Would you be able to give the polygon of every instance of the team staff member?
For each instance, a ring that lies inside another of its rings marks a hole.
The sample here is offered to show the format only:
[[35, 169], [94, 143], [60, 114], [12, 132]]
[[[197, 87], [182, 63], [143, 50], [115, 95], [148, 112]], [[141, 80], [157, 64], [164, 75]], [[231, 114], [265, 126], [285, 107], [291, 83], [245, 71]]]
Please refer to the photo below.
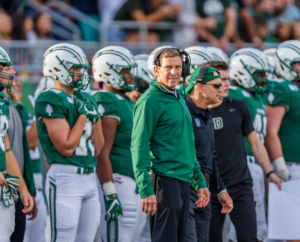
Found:
[[[276, 176], [268, 159], [267, 153], [263, 145], [254, 130], [250, 113], [245, 103], [241, 101], [227, 98], [230, 84], [229, 79], [228, 67], [225, 62], [211, 61], [204, 65], [216, 68], [220, 72], [222, 83], [221, 97], [224, 99], [211, 106], [211, 108], [215, 132], [216, 149], [219, 160], [219, 167], [220, 173], [229, 194], [233, 201], [234, 208], [230, 214], [230, 217], [235, 227], [238, 241], [257, 241], [257, 235], [256, 216], [252, 186], [252, 179], [247, 164], [246, 153], [244, 143], [244, 136], [247, 139], [254, 157], [263, 169], [269, 181], [277, 184], [279, 189], [281, 189], [282, 180]], [[225, 218], [225, 214], [221, 213], [222, 207], [218, 200], [217, 192], [212, 191], [211, 196], [211, 208], [212, 214], [209, 237], [210, 241], [222, 241], [222, 231]]]
[[[189, 110], [191, 114], [195, 139], [195, 143], [197, 159], [201, 167], [201, 171], [204, 175], [208, 183], [211, 190], [217, 191], [219, 200], [223, 207], [222, 213], [230, 213], [233, 208], [233, 203], [219, 174], [218, 167], [218, 162], [215, 149], [214, 138], [214, 132], [211, 113], [208, 109], [208, 105], [217, 103], [220, 97], [222, 84], [219, 73], [215, 68], [207, 67], [199, 67], [191, 75], [189, 85], [187, 88], [186, 92], [190, 94], [186, 101]], [[209, 230], [211, 215], [211, 211], [210, 202], [205, 208], [198, 208], [194, 205], [197, 200], [197, 193], [191, 186], [190, 195], [190, 210], [188, 220], [186, 242], [200, 242], [209, 241]]]
[[[174, 48], [166, 48], [156, 52], [153, 60], [155, 65], [154, 70], [158, 82], [151, 82], [149, 88], [136, 103], [134, 114], [134, 125], [132, 135], [131, 152], [132, 152], [134, 172], [142, 201], [142, 210], [146, 213], [153, 215], [152, 220], [152, 242], [165, 241], [180, 241], [185, 242], [186, 238], [186, 224], [189, 210], [190, 196], [190, 180], [199, 195], [199, 200], [195, 203], [199, 207], [205, 207], [209, 201], [210, 193], [206, 186], [204, 177], [200, 170], [200, 166], [196, 158], [191, 117], [187, 107], [182, 97], [176, 92], [175, 88], [180, 81], [182, 74], [189, 75], [189, 56], [185, 51]], [[183, 64], [183, 55], [186, 57]], [[149, 170], [152, 174], [150, 180]]]

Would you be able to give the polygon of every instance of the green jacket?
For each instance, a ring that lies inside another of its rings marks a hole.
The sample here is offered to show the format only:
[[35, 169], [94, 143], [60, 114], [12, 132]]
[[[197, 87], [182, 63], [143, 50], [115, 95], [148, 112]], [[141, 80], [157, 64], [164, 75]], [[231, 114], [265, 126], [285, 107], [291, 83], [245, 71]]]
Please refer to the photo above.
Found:
[[137, 102], [134, 111], [134, 124], [133, 128], [131, 148], [134, 172], [137, 184], [141, 198], [147, 197], [154, 194], [154, 192], [150, 178], [149, 171], [156, 174], [177, 179], [186, 182], [190, 182], [196, 190], [207, 186], [196, 157], [193, 128], [190, 114], [183, 98], [179, 94], [179, 100], [156, 82], [151, 82], [149, 88]]

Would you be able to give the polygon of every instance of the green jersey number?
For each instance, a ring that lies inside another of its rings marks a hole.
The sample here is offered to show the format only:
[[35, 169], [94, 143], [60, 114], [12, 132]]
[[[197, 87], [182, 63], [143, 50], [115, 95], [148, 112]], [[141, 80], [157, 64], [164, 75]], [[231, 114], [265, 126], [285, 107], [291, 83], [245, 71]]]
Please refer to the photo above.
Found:
[[266, 133], [266, 128], [267, 120], [266, 116], [263, 116], [259, 114], [256, 114], [255, 117], [253, 124], [255, 130], [257, 134], [257, 135], [261, 141], [263, 144], [264, 142], [264, 137]]
[[88, 154], [88, 146], [92, 154], [93, 157], [94, 155], [94, 147], [90, 139], [89, 139], [92, 133], [92, 126], [91, 122], [86, 122], [85, 126], [84, 127], [83, 134], [81, 138], [78, 146], [75, 151], [75, 154], [78, 156], [87, 156]]

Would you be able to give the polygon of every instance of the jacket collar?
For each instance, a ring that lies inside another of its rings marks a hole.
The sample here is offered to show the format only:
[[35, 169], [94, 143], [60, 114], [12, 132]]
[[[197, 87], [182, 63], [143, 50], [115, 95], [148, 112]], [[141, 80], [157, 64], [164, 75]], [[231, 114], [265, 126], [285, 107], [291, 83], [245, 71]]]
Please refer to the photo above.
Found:
[[[162, 92], [170, 94], [175, 95], [175, 94], [170, 91], [166, 88], [162, 86], [158, 83], [156, 82], [158, 81], [152, 81], [150, 84], [151, 87], [161, 90]], [[177, 94], [178, 95], [180, 95], [176, 92], [175, 88], [174, 90]]]
[[210, 110], [206, 109], [203, 109], [196, 106], [196, 105], [190, 97], [187, 97], [186, 99], [186, 103], [189, 109], [189, 110], [198, 115], [202, 114], [202, 116], [206, 118], [207, 116], [207, 112]]

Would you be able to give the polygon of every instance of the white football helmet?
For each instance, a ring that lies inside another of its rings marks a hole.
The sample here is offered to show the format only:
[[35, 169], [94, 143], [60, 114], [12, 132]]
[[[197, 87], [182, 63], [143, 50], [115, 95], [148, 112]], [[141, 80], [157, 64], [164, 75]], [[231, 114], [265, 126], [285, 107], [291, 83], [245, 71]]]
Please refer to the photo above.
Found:
[[148, 69], [148, 63], [147, 63], [149, 56], [148, 54], [142, 54], [134, 56], [136, 62], [138, 66], [138, 77], [140, 78], [139, 83], [138, 91], [142, 93], [144, 93], [149, 87], [150, 82], [152, 81], [150, 77], [148, 76], [150, 75]]
[[[92, 60], [93, 77], [96, 82], [103, 82], [107, 85], [119, 90], [124, 90], [125, 92], [132, 91], [134, 87], [126, 83], [126, 79], [132, 78], [137, 79], [135, 76], [137, 76], [137, 65], [135, 61], [134, 57], [130, 50], [120, 46], [109, 46], [99, 50], [94, 56]], [[128, 70], [134, 77], [127, 77], [121, 72]]]
[[269, 68], [271, 72], [268, 76], [268, 79], [273, 80], [273, 79], [277, 79], [275, 65], [275, 56], [276, 48], [269, 48], [271, 49], [267, 49], [262, 52], [267, 56], [267, 57], [269, 64]]
[[[82, 49], [77, 46], [73, 44], [66, 43], [57, 44], [52, 46], [45, 52], [44, 57], [44, 61], [43, 72], [44, 76], [50, 76], [56, 81], [58, 81], [64, 85], [71, 86], [80, 90], [85, 89], [90, 82], [91, 78], [88, 74], [86, 70], [90, 68], [87, 58], [85, 54]], [[81, 74], [79, 75], [68, 69], [72, 68], [72, 67], [76, 68], [77, 67], [81, 67]], [[81, 79], [77, 81], [74, 81], [74, 77], [80, 77]]]
[[275, 65], [276, 73], [277, 73], [286, 80], [292, 81], [299, 78], [297, 72], [292, 69], [292, 65], [293, 66], [295, 62], [300, 62], [300, 41], [296, 40], [290, 40], [282, 43], [277, 47], [275, 54]]
[[259, 73], [264, 73], [268, 74], [269, 70], [269, 64], [266, 55], [261, 51], [257, 49], [251, 48], [243, 48], [233, 53], [230, 59], [229, 67], [229, 71], [230, 79], [236, 81], [239, 85], [257, 92], [262, 93], [265, 89], [258, 85], [258, 83], [266, 84], [264, 83], [266, 82], [265, 78], [256, 76]]
[[[0, 82], [0, 90], [1, 92], [4, 88], [11, 89], [13, 83], [14, 77], [14, 76], [7, 73], [3, 71], [0, 71], [0, 77], [4, 79], [8, 79], [7, 84]], [[7, 53], [1, 46], [0, 49], [0, 64], [4, 65], [5, 66], [9, 66], [13, 65], [8, 54]]]
[[158, 47], [151, 52], [148, 58], [147, 64], [148, 64], [149, 77], [153, 80], [156, 80], [156, 76], [154, 72], [153, 58], [154, 58], [156, 52], [163, 48], [176, 48], [173, 46], [161, 46], [159, 47]]
[[209, 51], [212, 56], [213, 56], [213, 60], [216, 61], [223, 61], [227, 63], [228, 65], [229, 63], [229, 58], [227, 54], [222, 50], [218, 48], [214, 47], [207, 47], [208, 53]]
[[185, 49], [185, 51], [189, 54], [191, 59], [190, 71], [192, 74], [192, 72], [203, 64], [209, 61], [213, 61], [213, 57], [210, 52], [209, 53], [206, 47], [198, 46], [192, 46]]

